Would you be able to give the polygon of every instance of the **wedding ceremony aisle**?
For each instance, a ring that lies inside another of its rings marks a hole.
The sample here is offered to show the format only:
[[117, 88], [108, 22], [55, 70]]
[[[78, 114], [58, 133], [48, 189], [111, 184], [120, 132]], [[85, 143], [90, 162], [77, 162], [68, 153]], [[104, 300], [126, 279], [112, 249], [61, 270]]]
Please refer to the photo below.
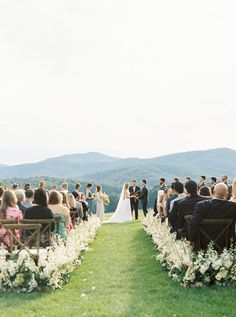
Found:
[[144, 231], [141, 221], [122, 224], [104, 224], [100, 230], [94, 242], [91, 246], [91, 250], [85, 254], [82, 265], [72, 274], [70, 282], [64, 286], [63, 290], [36, 292], [29, 294], [6, 293], [0, 295], [0, 313], [1, 317], [15, 316], [20, 317], [34, 316], [41, 317], [58, 317], [85, 316], [94, 317], [98, 316], [107, 317], [117, 316], [122, 317], [149, 317], [153, 316], [176, 317], [204, 316], [225, 317], [235, 316], [236, 308], [236, 288], [191, 288], [185, 289], [170, 279], [168, 275], [154, 258], [157, 253], [151, 240]]

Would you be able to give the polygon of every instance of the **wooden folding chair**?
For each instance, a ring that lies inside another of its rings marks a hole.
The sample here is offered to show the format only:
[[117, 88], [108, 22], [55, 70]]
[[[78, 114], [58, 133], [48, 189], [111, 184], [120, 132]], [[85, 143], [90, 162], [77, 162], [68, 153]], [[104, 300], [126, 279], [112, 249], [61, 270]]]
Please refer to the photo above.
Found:
[[[195, 250], [206, 250], [210, 242], [213, 242], [214, 247], [218, 252], [222, 253], [224, 248], [229, 248], [231, 244], [234, 239], [234, 219], [227, 219], [206, 219], [202, 221], [202, 223], [197, 226], [197, 238], [195, 242]], [[184, 216], [188, 226], [188, 232], [190, 229], [192, 216]], [[214, 230], [210, 229], [214, 228]]]
[[54, 223], [54, 219], [23, 219], [22, 222], [22, 224], [41, 224], [42, 226], [40, 233], [40, 246], [43, 247], [50, 246], [51, 244], [51, 240], [52, 224]]
[[[25, 250], [35, 257], [36, 264], [38, 264], [39, 255], [40, 241], [40, 231], [43, 225], [39, 224], [5, 224], [4, 227], [6, 230], [6, 234], [9, 238], [10, 242], [9, 249], [10, 253], [12, 254], [15, 249], [17, 248], [16, 256], [17, 255], [18, 255], [21, 250]], [[18, 230], [21, 232], [25, 230], [30, 232], [30, 235], [23, 241], [17, 237], [15, 231]], [[32, 242], [35, 244], [36, 248], [36, 257], [34, 253], [30, 251], [31, 244]]]

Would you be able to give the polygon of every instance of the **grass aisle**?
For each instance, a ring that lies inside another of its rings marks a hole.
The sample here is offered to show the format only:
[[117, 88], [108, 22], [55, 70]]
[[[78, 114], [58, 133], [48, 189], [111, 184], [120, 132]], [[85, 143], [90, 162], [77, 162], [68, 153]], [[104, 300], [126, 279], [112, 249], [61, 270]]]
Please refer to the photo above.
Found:
[[[129, 224], [113, 225], [104, 224], [92, 246], [92, 250], [85, 254], [85, 258], [80, 268], [72, 274], [72, 279], [62, 290], [29, 294], [0, 294], [0, 317], [6, 317], [15, 316], [20, 317], [35, 316], [39, 317], [84, 316], [94, 317], [98, 316], [109, 317], [116, 316], [123, 317], [127, 316], [144, 317], [148, 316], [159, 317], [179, 317], [202, 316], [227, 317], [236, 316], [236, 288], [212, 289], [184, 289], [170, 279], [154, 258], [156, 252], [150, 238], [145, 233], [140, 222], [133, 222]], [[81, 293], [86, 295], [81, 297]]]

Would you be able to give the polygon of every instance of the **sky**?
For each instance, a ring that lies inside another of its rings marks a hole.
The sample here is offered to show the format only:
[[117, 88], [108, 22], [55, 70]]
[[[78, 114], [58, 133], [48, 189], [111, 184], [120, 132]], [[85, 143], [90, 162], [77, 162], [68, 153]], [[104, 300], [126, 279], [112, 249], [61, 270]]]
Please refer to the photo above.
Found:
[[0, 163], [13, 164], [32, 162], [69, 153], [100, 152], [121, 157], [152, 157], [175, 152], [223, 147], [236, 149], [235, 134], [236, 106], [236, 1], [201, 0], [197, 1], [181, 0], [41, 0], [0, 0]]

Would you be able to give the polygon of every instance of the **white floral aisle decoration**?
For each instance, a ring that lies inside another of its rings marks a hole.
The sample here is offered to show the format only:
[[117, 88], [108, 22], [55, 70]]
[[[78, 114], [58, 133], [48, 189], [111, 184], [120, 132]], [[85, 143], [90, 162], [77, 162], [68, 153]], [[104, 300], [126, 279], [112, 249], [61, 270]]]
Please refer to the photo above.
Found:
[[19, 256], [14, 256], [14, 254], [9, 257], [8, 251], [6, 249], [0, 248], [0, 291], [9, 291], [13, 290], [21, 292], [29, 292], [46, 288], [50, 288], [54, 289], [61, 288], [68, 280], [70, 273], [76, 269], [81, 263], [81, 251], [88, 251], [88, 245], [93, 241], [98, 230], [101, 225], [100, 220], [95, 216], [89, 217], [88, 222], [83, 222], [70, 231], [66, 241], [59, 239], [54, 245], [44, 249], [40, 249], [40, 253], [38, 266], [27, 251], [23, 250], [19, 253]]
[[215, 251], [212, 245], [209, 246], [206, 252], [193, 252], [187, 240], [176, 240], [176, 234], [170, 233], [168, 225], [155, 217], [154, 218], [152, 213], [149, 213], [143, 222], [145, 230], [152, 238], [154, 243], [157, 247], [159, 253], [156, 258], [160, 262], [163, 267], [169, 271], [169, 275], [172, 279], [181, 283], [184, 287], [191, 286], [195, 286], [200, 287], [206, 285], [221, 285], [223, 286], [232, 284], [236, 284], [236, 249], [232, 248], [223, 251], [223, 253], [219, 254]]

